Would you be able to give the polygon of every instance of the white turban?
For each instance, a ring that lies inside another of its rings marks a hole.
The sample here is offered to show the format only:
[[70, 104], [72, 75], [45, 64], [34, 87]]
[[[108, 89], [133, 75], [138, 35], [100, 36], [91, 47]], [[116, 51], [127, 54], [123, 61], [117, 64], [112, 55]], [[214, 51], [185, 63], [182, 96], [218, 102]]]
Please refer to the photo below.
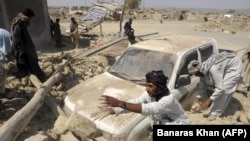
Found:
[[196, 60], [192, 60], [188, 65], [187, 67], [188, 71], [189, 74], [194, 75], [195, 74], [200, 70], [201, 66], [201, 62], [200, 62]]

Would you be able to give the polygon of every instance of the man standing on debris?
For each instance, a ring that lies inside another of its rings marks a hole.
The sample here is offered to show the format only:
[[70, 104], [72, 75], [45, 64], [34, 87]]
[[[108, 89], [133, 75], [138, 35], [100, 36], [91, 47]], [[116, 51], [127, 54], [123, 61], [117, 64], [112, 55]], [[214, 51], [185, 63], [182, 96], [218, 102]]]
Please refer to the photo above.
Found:
[[180, 103], [179, 102], [175, 97], [175, 96], [170, 93], [169, 90], [166, 85], [167, 85], [168, 78], [164, 75], [163, 71], [159, 70], [160, 71], [152, 71], [146, 74], [146, 91], [140, 96], [127, 101], [122, 101], [112, 97], [105, 95], [103, 95], [101, 99], [101, 103], [107, 105], [111, 107], [121, 107], [119, 108], [113, 108], [115, 109], [110, 108], [110, 113], [112, 114], [116, 113], [120, 113], [125, 110], [131, 112], [140, 113], [146, 116], [151, 116], [152, 120], [151, 124], [154, 125], [167, 125], [174, 124], [179, 125], [184, 124], [188, 124], [190, 123], [189, 119]]
[[130, 43], [133, 44], [135, 43], [134, 29], [132, 27], [132, 23], [133, 19], [132, 18], [128, 18], [130, 19], [125, 23], [124, 28], [124, 32], [127, 36]]
[[77, 49], [79, 48], [79, 42], [78, 27], [78, 23], [74, 20], [76, 19], [72, 17], [71, 19], [70, 30], [71, 39], [73, 44], [76, 50]]
[[128, 18], [130, 19], [125, 23], [124, 28], [124, 32], [128, 37], [129, 35], [134, 33], [134, 29], [132, 27], [132, 23], [133, 19], [132, 18]]
[[26, 76], [30, 73], [36, 75], [41, 82], [43, 82], [46, 80], [44, 72], [43, 72], [38, 63], [38, 57], [36, 51], [35, 46], [31, 38], [27, 28], [31, 24], [31, 20], [35, 15], [32, 9], [27, 8], [16, 16], [13, 20], [11, 25], [12, 43], [16, 64], [19, 70], [18, 75], [20, 78]]
[[52, 38], [54, 39], [54, 22], [49, 15], [50, 25], [50, 33]]
[[9, 32], [7, 30], [0, 28], [0, 95], [4, 94], [5, 92], [5, 87], [6, 75], [7, 75], [4, 65], [6, 59], [6, 55], [7, 56], [11, 55], [12, 48], [11, 43], [11, 36]]
[[211, 55], [207, 60], [202, 63], [196, 60], [191, 61], [188, 67], [189, 74], [194, 75], [200, 77], [200, 82], [198, 85], [197, 98], [194, 104], [199, 105], [201, 110], [206, 110], [209, 106], [209, 114], [203, 116], [208, 116], [208, 120], [212, 121], [216, 119], [217, 117], [222, 115], [227, 107], [232, 98], [232, 96], [235, 92], [237, 88], [239, 83], [242, 81], [243, 77], [244, 70], [243, 69], [243, 65], [241, 59], [232, 53], [226, 52], [221, 52], [223, 53]]
[[57, 18], [55, 23], [54, 24], [54, 38], [56, 42], [56, 45], [58, 48], [62, 46], [61, 39], [61, 35], [60, 22], [59, 24], [60, 20], [61, 19]]

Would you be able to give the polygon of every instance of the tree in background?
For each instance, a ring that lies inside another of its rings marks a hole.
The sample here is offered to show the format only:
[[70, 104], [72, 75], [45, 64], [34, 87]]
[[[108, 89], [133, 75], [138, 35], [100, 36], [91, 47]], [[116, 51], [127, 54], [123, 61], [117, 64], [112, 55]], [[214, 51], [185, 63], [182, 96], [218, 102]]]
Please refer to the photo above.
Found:
[[140, 5], [142, 0], [124, 0], [124, 5], [120, 20], [120, 33], [122, 33], [122, 26], [123, 18], [125, 11], [126, 7], [128, 9], [135, 9], [139, 8]]
[[127, 8], [130, 9], [135, 9], [139, 8], [140, 5], [142, 0], [124, 0], [127, 1]]

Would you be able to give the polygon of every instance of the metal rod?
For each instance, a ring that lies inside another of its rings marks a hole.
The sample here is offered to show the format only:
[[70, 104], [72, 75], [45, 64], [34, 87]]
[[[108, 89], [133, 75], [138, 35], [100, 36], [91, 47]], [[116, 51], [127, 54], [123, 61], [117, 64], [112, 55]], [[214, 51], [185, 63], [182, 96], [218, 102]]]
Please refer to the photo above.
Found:
[[[128, 38], [126, 37], [122, 37], [116, 40], [106, 44], [98, 48], [88, 52], [78, 57], [87, 57], [91, 55], [104, 49], [111, 46], [112, 45], [121, 41], [122, 40], [124, 40]], [[141, 37], [148, 36], [156, 34], [158, 34], [158, 32], [154, 32], [154, 33], [145, 34], [136, 36], [137, 37]]]

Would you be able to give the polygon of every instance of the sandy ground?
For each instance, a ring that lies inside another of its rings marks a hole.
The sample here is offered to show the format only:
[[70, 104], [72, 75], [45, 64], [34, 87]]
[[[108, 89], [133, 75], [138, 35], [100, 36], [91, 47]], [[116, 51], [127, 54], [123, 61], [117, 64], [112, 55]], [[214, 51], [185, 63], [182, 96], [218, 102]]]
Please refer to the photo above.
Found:
[[[249, 46], [250, 40], [249, 36], [249, 32], [240, 32], [240, 31], [235, 34], [228, 34], [220, 32], [216, 30], [206, 31], [202, 31], [196, 28], [201, 24], [197, 23], [185, 21], [165, 21], [162, 25], [159, 21], [155, 20], [134, 20], [132, 25], [135, 30], [135, 35], [141, 35], [153, 33], [159, 33], [153, 36], [158, 36], [170, 34], [176, 34], [197, 35], [210, 37], [216, 39], [218, 43], [218, 47], [221, 48], [226, 48], [233, 49], [239, 47], [237, 46], [242, 46], [246, 47]], [[119, 30], [119, 23], [117, 22], [106, 22], [102, 24], [103, 33], [108, 34], [116, 34]], [[97, 27], [93, 29], [90, 33], [99, 33], [99, 28], [97, 25]]]
[[[201, 23], [184, 21], [164, 21], [162, 25], [158, 20], [134, 20], [132, 25], [135, 30], [135, 35], [138, 36], [142, 35], [153, 34], [144, 38], [152, 38], [158, 36], [171, 34], [175, 34], [194, 35], [210, 37], [216, 39], [219, 48], [235, 50], [239, 47], [250, 47], [250, 36], [249, 32], [239, 31], [235, 34], [230, 34], [221, 32], [217, 29], [209, 30], [204, 31], [198, 28]], [[120, 29], [119, 22], [102, 22], [102, 30], [103, 36], [100, 36], [100, 41], [96, 41], [93, 46], [85, 37], [80, 40], [80, 49], [84, 49], [83, 52], [89, 51], [89, 46], [89, 44], [91, 48], [102, 45], [109, 42], [112, 38], [116, 38], [120, 35], [119, 31]], [[69, 23], [64, 21], [61, 24], [62, 31], [67, 37], [66, 29], [68, 31]], [[63, 43], [67, 46], [62, 50], [69, 50], [74, 49], [70, 42], [70, 38], [66, 38], [68, 39]], [[89, 34], [96, 35], [100, 35], [100, 27], [98, 26], [87, 33]], [[59, 51], [61, 50], [56, 50]]]

